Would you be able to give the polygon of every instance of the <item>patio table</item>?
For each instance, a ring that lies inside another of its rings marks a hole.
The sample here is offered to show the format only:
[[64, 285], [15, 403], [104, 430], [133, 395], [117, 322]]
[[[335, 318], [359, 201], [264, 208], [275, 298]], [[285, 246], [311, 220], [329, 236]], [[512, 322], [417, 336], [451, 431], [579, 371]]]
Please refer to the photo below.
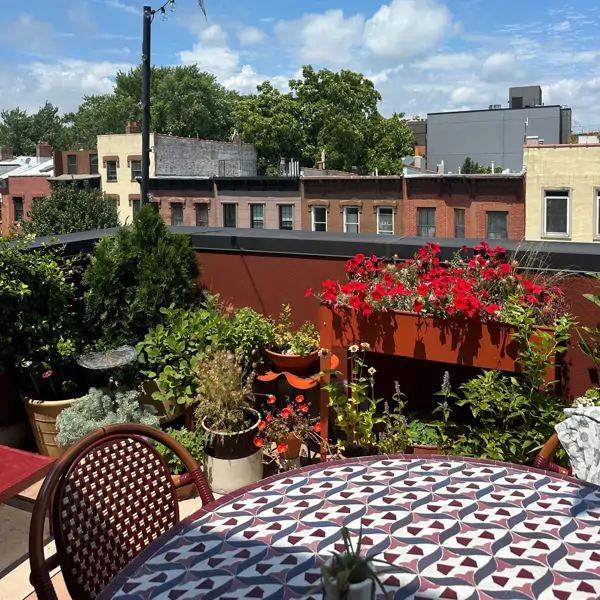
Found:
[[342, 549], [340, 528], [343, 524], [356, 534], [362, 525], [364, 550], [411, 571], [383, 576], [392, 599], [518, 600], [525, 599], [590, 600], [600, 598], [600, 488], [568, 477], [499, 462], [450, 457], [401, 455], [346, 460], [315, 465], [268, 478], [208, 505], [165, 534], [122, 571], [99, 597], [125, 600], [218, 598], [222, 599], [322, 597], [314, 591], [320, 580], [320, 567], [333, 550]]
[[6, 502], [46, 475], [56, 459], [9, 447], [0, 445], [0, 503]]

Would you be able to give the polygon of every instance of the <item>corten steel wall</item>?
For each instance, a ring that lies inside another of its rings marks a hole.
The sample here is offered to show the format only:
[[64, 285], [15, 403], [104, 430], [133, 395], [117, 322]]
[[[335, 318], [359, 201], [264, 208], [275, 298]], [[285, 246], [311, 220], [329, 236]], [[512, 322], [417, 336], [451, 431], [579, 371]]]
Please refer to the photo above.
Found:
[[23, 198], [23, 213], [25, 220], [34, 198], [50, 195], [50, 185], [47, 179], [47, 175], [43, 176], [18, 176], [10, 177], [9, 182], [9, 193], [2, 196], [2, 235], [6, 236], [10, 233], [10, 229], [15, 227], [14, 212], [14, 198], [19, 197]]
[[525, 198], [523, 177], [497, 178], [462, 178], [458, 177], [430, 178], [406, 178], [406, 196], [403, 202], [403, 213], [404, 235], [417, 236], [417, 208], [436, 207], [436, 238], [454, 237], [454, 209], [465, 209], [465, 238], [486, 238], [486, 212], [499, 211], [508, 212], [508, 240], [523, 240], [525, 233]]

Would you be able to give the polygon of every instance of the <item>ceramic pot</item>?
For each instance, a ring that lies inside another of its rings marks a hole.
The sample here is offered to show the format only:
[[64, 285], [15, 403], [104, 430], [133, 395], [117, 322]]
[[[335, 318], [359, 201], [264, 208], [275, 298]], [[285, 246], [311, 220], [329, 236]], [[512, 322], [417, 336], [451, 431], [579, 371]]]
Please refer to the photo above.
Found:
[[263, 465], [262, 448], [255, 448], [253, 441], [258, 431], [258, 424], [261, 419], [260, 414], [256, 411], [249, 408], [248, 413], [252, 415], [254, 422], [252, 426], [243, 431], [234, 433], [216, 432], [207, 427], [204, 420], [201, 425], [206, 435], [204, 465], [205, 474], [209, 485], [214, 493], [226, 494], [260, 480], [263, 475]]
[[[324, 600], [341, 600], [342, 598], [345, 600], [372, 600], [375, 596], [375, 589], [376, 583], [372, 580], [368, 580], [358, 583], [350, 584], [345, 594], [342, 596], [342, 591], [338, 589], [335, 581], [324, 575], [323, 578], [323, 584], [325, 591]], [[331, 565], [331, 559], [329, 559], [325, 565]]]
[[291, 432], [286, 439], [278, 443], [278, 445], [283, 444], [287, 445], [288, 449], [283, 453], [279, 456], [285, 459], [290, 460], [298, 459], [301, 449], [302, 441], [298, 438]]
[[318, 350], [315, 351], [305, 356], [282, 354], [277, 353], [270, 350], [266, 350], [266, 354], [269, 360], [276, 369], [281, 372], [287, 372], [298, 375], [302, 375], [306, 373], [311, 366], [318, 360]]

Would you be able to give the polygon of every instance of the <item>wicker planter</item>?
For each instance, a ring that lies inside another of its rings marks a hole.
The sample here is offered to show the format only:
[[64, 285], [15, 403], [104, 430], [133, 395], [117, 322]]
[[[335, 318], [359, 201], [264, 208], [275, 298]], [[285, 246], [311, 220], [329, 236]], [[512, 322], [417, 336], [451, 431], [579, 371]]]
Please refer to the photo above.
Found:
[[297, 437], [292, 433], [290, 433], [287, 438], [278, 443], [278, 445], [283, 444], [288, 446], [288, 449], [284, 453], [280, 454], [280, 457], [289, 460], [293, 460], [298, 459], [301, 449], [302, 444], [302, 440]]
[[22, 396], [35, 439], [40, 454], [56, 458], [60, 457], [66, 449], [59, 446], [56, 440], [57, 431], [56, 428], [56, 420], [58, 416], [64, 409], [74, 405], [80, 398], [52, 401], [45, 401], [32, 399]]
[[211, 489], [216, 493], [225, 494], [260, 480], [263, 475], [262, 447], [257, 449], [253, 442], [257, 432], [260, 415], [257, 411], [250, 410], [256, 422], [249, 428], [242, 432], [230, 433], [215, 432], [208, 428], [204, 422], [201, 425], [207, 437], [205, 444], [204, 471]]
[[146, 380], [141, 383], [140, 404], [143, 406], [148, 406], [155, 409], [160, 420], [160, 424], [163, 425], [171, 421], [178, 416], [182, 414], [183, 410], [183, 405], [165, 399], [161, 400], [155, 400], [152, 394], [159, 390], [158, 383], [154, 380]]
[[280, 354], [266, 349], [266, 354], [269, 360], [276, 369], [280, 372], [287, 372], [298, 375], [304, 375], [318, 359], [318, 350], [315, 351], [305, 356], [282, 354]]

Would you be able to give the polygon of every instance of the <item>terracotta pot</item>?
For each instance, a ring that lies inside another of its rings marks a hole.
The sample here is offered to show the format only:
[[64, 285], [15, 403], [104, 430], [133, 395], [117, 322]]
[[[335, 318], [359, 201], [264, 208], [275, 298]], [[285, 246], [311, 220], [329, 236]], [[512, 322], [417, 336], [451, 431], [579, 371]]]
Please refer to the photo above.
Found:
[[64, 409], [74, 405], [80, 398], [52, 401], [46, 401], [31, 399], [23, 396], [23, 399], [30, 423], [35, 439], [40, 454], [56, 458], [60, 457], [66, 449], [59, 446], [56, 440], [57, 431], [56, 426], [56, 420], [58, 416]]
[[300, 454], [302, 444], [302, 440], [298, 438], [291, 432], [286, 439], [278, 443], [278, 445], [282, 444], [286, 444], [288, 447], [287, 451], [280, 455], [283, 459], [293, 460], [298, 458]]
[[196, 489], [195, 484], [190, 484], [176, 489], [177, 495], [179, 501], [187, 500], [191, 498], [195, 495]]
[[285, 371], [293, 374], [302, 375], [306, 373], [309, 369], [318, 359], [318, 350], [315, 351], [305, 356], [281, 354], [268, 350], [266, 350], [266, 354], [269, 360], [273, 365], [277, 369], [281, 372]]
[[154, 392], [159, 390], [158, 383], [154, 380], [146, 380], [141, 383], [140, 405], [144, 406], [148, 406], [155, 409], [160, 420], [160, 424], [163, 425], [173, 420], [183, 412], [183, 406], [172, 401], [164, 399], [156, 401], [153, 397]]

